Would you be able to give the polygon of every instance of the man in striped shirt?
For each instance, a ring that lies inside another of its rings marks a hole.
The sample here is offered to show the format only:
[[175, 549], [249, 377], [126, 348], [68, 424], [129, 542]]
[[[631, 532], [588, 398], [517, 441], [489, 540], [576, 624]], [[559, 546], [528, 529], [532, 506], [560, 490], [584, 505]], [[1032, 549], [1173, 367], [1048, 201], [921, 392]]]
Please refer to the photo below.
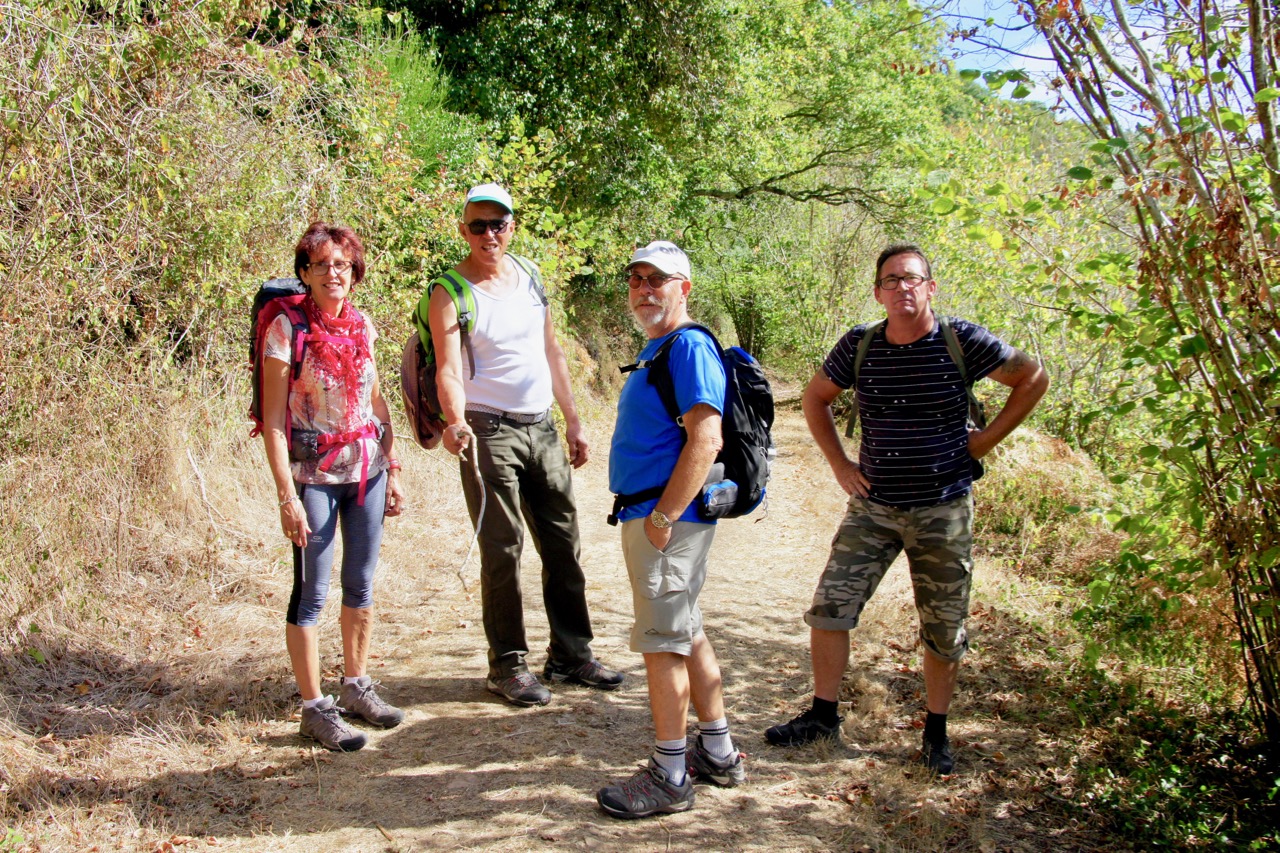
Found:
[[[969, 425], [966, 386], [930, 303], [938, 287], [922, 249], [909, 243], [887, 247], [876, 262], [875, 295], [887, 314], [884, 324], [854, 327], [839, 341], [803, 393], [803, 409], [809, 429], [850, 501], [805, 620], [811, 628], [811, 653], [815, 687], [812, 707], [790, 721], [767, 730], [766, 739], [777, 746], [794, 746], [838, 736], [837, 696], [849, 655], [849, 634], [891, 563], [906, 549], [920, 621], [927, 709], [922, 760], [940, 775], [952, 772], [954, 762], [945, 722], [955, 688], [959, 661], [968, 649], [966, 631], [972, 563], [972, 487], [977, 463], [1027, 417], [1047, 390], [1049, 380], [1041, 364], [973, 323], [950, 319], [970, 383], [987, 376], [1012, 388], [1004, 407], [983, 430]], [[838, 394], [855, 386], [862, 435], [858, 461], [849, 458], [838, 434], [830, 407]], [[869, 330], [873, 335], [860, 366], [857, 362], [860, 343]]]

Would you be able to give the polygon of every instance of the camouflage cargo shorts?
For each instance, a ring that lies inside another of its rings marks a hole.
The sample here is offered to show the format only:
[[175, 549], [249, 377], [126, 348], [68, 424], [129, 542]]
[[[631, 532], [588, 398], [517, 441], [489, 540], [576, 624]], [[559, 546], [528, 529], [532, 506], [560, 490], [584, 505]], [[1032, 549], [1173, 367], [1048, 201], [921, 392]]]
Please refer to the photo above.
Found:
[[850, 630], [857, 627], [864, 607], [874, 594], [889, 567], [904, 549], [907, 554], [923, 643], [943, 660], [958, 661], [968, 649], [965, 622], [968, 614], [972, 567], [972, 495], [934, 506], [903, 509], [884, 506], [853, 495], [832, 545], [831, 554], [804, 620], [812, 627], [823, 630]]

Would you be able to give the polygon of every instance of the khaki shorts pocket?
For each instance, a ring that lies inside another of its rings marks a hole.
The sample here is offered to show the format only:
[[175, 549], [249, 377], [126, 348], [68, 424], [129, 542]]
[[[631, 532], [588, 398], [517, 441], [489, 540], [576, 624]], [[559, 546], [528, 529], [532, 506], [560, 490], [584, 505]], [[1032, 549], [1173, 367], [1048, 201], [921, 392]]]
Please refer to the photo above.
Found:
[[652, 545], [647, 538], [642, 535], [643, 543], [641, 547], [647, 551], [647, 559], [642, 567], [643, 575], [637, 579], [640, 592], [648, 598], [655, 599], [671, 593], [687, 589], [689, 580], [687, 571], [682, 571], [679, 564], [674, 562], [665, 554]]

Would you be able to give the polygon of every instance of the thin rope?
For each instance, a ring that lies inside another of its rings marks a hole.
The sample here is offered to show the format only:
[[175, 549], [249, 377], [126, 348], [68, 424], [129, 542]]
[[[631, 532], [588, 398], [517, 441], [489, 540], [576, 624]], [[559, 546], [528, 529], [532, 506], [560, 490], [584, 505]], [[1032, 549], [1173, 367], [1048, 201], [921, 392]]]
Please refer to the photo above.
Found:
[[[457, 570], [457, 574], [465, 592], [471, 592], [464, 575], [464, 571], [476, 547], [480, 533], [487, 505], [487, 493], [478, 465], [478, 454], [476, 448], [476, 440], [473, 436], [468, 448], [473, 473], [480, 492], [480, 508], [476, 520], [474, 534], [465, 558]], [[464, 450], [464, 459], [468, 454]]]

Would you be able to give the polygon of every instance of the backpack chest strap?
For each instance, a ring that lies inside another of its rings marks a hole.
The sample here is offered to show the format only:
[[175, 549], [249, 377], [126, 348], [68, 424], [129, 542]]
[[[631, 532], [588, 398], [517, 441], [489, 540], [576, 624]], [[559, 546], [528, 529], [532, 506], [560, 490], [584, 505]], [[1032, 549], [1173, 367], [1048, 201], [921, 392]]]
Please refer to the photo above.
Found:
[[361, 453], [361, 474], [359, 484], [357, 505], [364, 506], [370, 460], [367, 446], [361, 439], [378, 437], [378, 426], [373, 420], [356, 430], [343, 433], [325, 433], [318, 437], [317, 446], [322, 459], [319, 469], [323, 472], [328, 472], [336, 460], [338, 454], [345, 446], [358, 441]]

